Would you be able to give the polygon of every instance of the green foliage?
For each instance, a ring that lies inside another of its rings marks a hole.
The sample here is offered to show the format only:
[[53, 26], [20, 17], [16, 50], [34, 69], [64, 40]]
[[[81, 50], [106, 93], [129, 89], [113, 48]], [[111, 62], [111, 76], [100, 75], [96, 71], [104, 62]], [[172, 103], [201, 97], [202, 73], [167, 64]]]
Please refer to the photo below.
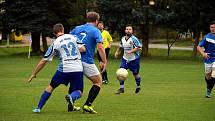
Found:
[[205, 1], [193, 0], [180, 0], [182, 1], [174, 0], [156, 0], [154, 6], [149, 6], [148, 1], [148, 0], [132, 0], [128, 1], [124, 0], [117, 1], [119, 0], [98, 0], [98, 7], [104, 21], [105, 21], [109, 24], [110, 22], [114, 23], [114, 26], [116, 30], [121, 30], [119, 29], [129, 23], [134, 25], [138, 25], [143, 24], [149, 19], [151, 21], [155, 24], [164, 25], [177, 30], [178, 31], [187, 31], [187, 29], [193, 30], [192, 29], [197, 27], [200, 29], [205, 31], [208, 30], [208, 23], [214, 19], [215, 15], [214, 13], [215, 9], [213, 6], [215, 6], [215, 2], [212, 0]]
[[202, 31], [208, 31], [208, 23], [212, 21], [214, 19], [215, 15], [214, 13], [215, 9], [213, 6], [215, 6], [215, 4], [213, 0], [202, 1], [196, 0], [180, 0], [182, 1], [173, 0], [173, 4], [170, 6], [173, 11], [176, 15], [173, 20], [177, 28], [183, 30], [192, 29], [196, 28]]
[[30, 0], [21, 0], [17, 1], [11, 0], [7, 0], [5, 3], [5, 7], [6, 11], [3, 19], [5, 20], [6, 26], [10, 29], [15, 29], [13, 28], [19, 29], [23, 31], [37, 32], [41, 32], [46, 34], [52, 32], [52, 28], [55, 23], [60, 22], [64, 24], [67, 31], [70, 29], [70, 25], [69, 20], [70, 18], [74, 17], [75, 10], [71, 7], [75, 5], [74, 1], [66, 0], [36, 0], [38, 1]]
[[115, 30], [119, 32], [119, 33], [121, 37], [124, 32], [124, 26], [128, 24], [132, 24], [133, 23], [132, 10], [134, 5], [133, 0], [128, 0], [130, 1], [124, 0], [119, 0], [121, 1], [115, 0], [98, 0], [97, 3], [99, 11], [101, 18], [109, 28], [111, 32], [114, 32]]

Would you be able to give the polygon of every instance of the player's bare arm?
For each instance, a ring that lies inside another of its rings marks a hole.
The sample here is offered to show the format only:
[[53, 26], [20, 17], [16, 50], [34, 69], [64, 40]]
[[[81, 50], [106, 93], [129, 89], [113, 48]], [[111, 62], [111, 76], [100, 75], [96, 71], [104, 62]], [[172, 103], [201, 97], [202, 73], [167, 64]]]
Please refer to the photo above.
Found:
[[86, 52], [86, 47], [83, 45], [82, 45], [79, 47], [79, 51], [82, 52]]
[[123, 49], [124, 48], [119, 47], [119, 49], [118, 47], [114, 55], [116, 59], [117, 57], [118, 59], [118, 57], [121, 53]]
[[210, 58], [210, 57], [207, 52], [206, 54], [200, 46], [197, 46], [197, 50], [200, 52], [203, 57], [203, 58], [207, 59]]
[[41, 59], [39, 63], [38, 63], [36, 67], [32, 73], [33, 74], [29, 77], [28, 82], [30, 83], [34, 77], [35, 79], [36, 77], [36, 76], [40, 71], [41, 70], [42, 70], [45, 65], [46, 65], [47, 61], [43, 59]]
[[129, 54], [134, 53], [141, 50], [141, 48], [136, 48], [132, 49], [133, 50], [126, 52]]
[[102, 47], [102, 43], [98, 43], [98, 51], [102, 61], [100, 63], [100, 68], [102, 69], [101, 73], [103, 73], [105, 71], [107, 63], [105, 51], [103, 45]]
[[108, 45], [108, 48], [111, 48], [112, 42], [111, 40]]

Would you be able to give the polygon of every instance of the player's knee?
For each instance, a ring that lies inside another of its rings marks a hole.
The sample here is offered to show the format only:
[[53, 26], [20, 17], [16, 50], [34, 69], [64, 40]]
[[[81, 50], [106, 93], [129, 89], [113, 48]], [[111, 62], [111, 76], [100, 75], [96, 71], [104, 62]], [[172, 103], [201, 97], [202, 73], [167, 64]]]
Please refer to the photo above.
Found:
[[211, 74], [211, 77], [215, 78], [215, 70], [213, 70]]
[[55, 88], [50, 85], [46, 88], [46, 90], [47, 92], [52, 93]]
[[133, 74], [135, 79], [140, 78], [140, 75], [138, 74]]
[[89, 77], [89, 78], [93, 84], [94, 85], [96, 85], [100, 87], [102, 84], [102, 79], [100, 75], [96, 75], [96, 76]]

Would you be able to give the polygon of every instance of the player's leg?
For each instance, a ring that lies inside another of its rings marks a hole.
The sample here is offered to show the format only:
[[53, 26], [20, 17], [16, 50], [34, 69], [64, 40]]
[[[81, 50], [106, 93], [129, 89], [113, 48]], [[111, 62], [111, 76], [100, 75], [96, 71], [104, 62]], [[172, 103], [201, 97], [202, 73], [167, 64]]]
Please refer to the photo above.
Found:
[[211, 78], [209, 84], [210, 82], [210, 86], [207, 88], [209, 88], [208, 92], [210, 92], [208, 95], [209, 98], [211, 95], [212, 90], [215, 84], [215, 62], [213, 63], [212, 64], [212, 69], [211, 74]]
[[99, 83], [103, 82], [100, 80], [102, 80], [100, 75], [96, 75], [96, 76], [87, 77], [93, 82], [93, 85], [90, 90], [88, 96], [88, 97], [83, 107], [83, 109], [85, 112], [94, 113], [98, 113], [93, 109], [92, 104], [96, 98], [100, 91], [100, 88], [101, 84]]
[[213, 81], [211, 77], [212, 73], [212, 64], [206, 64], [205, 62], [205, 74], [206, 88], [207, 88], [206, 91], [206, 97], [209, 98], [211, 97], [211, 92], [214, 85]]
[[32, 112], [39, 113], [41, 109], [42, 109], [46, 102], [49, 98], [54, 90], [56, 88], [60, 85], [61, 77], [62, 77], [62, 73], [58, 71], [56, 71], [56, 72], [52, 78], [51, 82], [50, 83], [46, 89], [41, 96], [40, 100], [36, 109], [32, 110], [34, 111]]
[[[105, 84], [106, 84], [110, 83], [109, 82], [107, 74], [107, 68], [102, 74], [103, 78], [104, 76]], [[108, 59], [110, 48], [106, 48], [105, 51], [106, 55], [106, 59]]]
[[69, 94], [65, 96], [66, 101], [67, 99], [68, 105], [68, 111], [79, 111], [80, 109], [80, 107], [76, 107], [74, 104], [76, 100], [77, 100], [82, 96], [83, 88], [83, 72], [72, 72], [74, 73], [70, 73], [72, 74], [67, 76], [69, 76], [68, 80], [70, 80], [70, 88], [69, 88], [71, 92], [70, 94], [69, 92]]
[[[116, 94], [123, 94], [124, 92], [124, 81], [126, 80], [119, 80], [120, 87], [117, 91]], [[122, 59], [121, 63], [120, 68], [123, 68], [128, 69], [128, 66], [126, 60], [122, 58]]]
[[135, 92], [137, 95], [140, 91], [141, 87], [141, 76], [139, 75], [140, 63], [140, 59], [138, 59], [140, 58], [136, 59], [132, 61], [128, 64], [129, 69], [131, 70], [135, 79], [136, 84], [136, 88]]
[[41, 110], [45, 104], [47, 100], [48, 100], [52, 93], [54, 89], [51, 85], [48, 85], [48, 87], [46, 89], [42, 94], [39, 102], [38, 105], [37, 109], [40, 109]]
[[79, 99], [82, 95], [82, 91], [80, 90], [74, 90], [76, 91], [72, 91], [72, 93], [65, 96], [65, 98], [68, 103], [68, 112], [73, 111], [80, 111], [81, 108], [74, 105], [75, 101]]
[[84, 70], [84, 74], [87, 76], [90, 81], [92, 81], [93, 85], [90, 90], [88, 96], [88, 97], [83, 107], [83, 111], [91, 113], [98, 113], [93, 109], [92, 104], [96, 98], [100, 91], [100, 88], [102, 84], [102, 79], [100, 73], [97, 68], [95, 64], [91, 64], [83, 63]]
[[34, 113], [40, 113], [41, 110], [51, 95], [54, 90], [57, 86], [55, 87], [50, 86], [52, 85], [48, 85], [48, 86], [44, 92], [42, 94], [39, 102], [37, 108], [32, 110]]

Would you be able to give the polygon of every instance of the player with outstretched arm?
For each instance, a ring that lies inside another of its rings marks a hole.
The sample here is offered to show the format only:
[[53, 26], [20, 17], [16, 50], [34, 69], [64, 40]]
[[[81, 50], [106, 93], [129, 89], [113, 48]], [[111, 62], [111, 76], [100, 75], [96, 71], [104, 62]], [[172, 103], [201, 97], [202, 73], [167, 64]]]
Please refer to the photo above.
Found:
[[37, 107], [33, 110], [31, 110], [35, 113], [40, 113], [41, 110], [51, 95], [54, 90], [61, 84], [68, 85], [70, 82], [70, 87], [71, 85], [73, 90], [72, 90], [70, 94], [66, 95], [66, 99], [69, 104], [71, 110], [70, 111], [76, 110], [80, 110], [80, 107], [75, 107], [74, 104], [75, 100], [79, 99], [81, 97], [83, 90], [83, 69], [80, 52], [84, 52], [86, 49], [84, 45], [80, 42], [76, 41], [79, 40], [75, 37], [69, 34], [64, 34], [64, 28], [62, 24], [58, 23], [59, 24], [54, 25], [53, 29], [54, 33], [57, 37], [57, 38], [52, 44], [49, 48], [44, 56], [40, 61], [29, 78], [28, 80], [29, 84], [31, 82], [33, 78], [36, 78], [36, 76], [44, 67], [48, 61], [52, 61], [53, 57], [56, 55], [59, 57], [60, 63], [57, 70], [52, 78], [51, 82], [42, 94], [39, 102]]

